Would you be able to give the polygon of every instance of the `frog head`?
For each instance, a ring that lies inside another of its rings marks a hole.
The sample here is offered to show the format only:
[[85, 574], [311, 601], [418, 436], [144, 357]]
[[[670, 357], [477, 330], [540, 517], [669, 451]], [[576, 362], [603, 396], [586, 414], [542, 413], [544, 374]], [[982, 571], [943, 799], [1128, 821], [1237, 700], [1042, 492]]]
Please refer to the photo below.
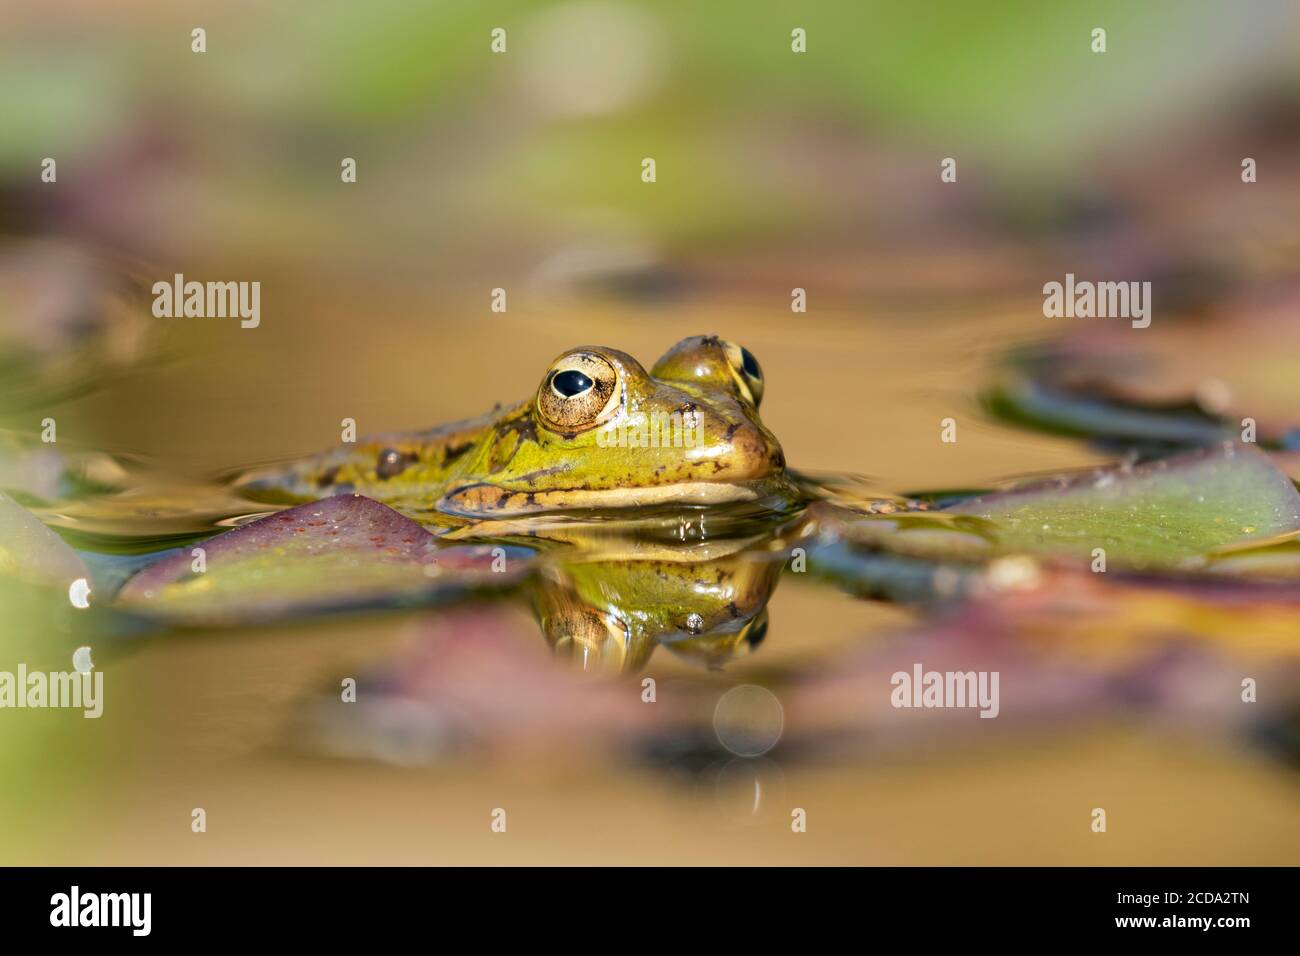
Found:
[[533, 397], [502, 416], [473, 451], [439, 503], [439, 511], [473, 517], [500, 517], [552, 510], [607, 509], [668, 504], [708, 505], [759, 500], [789, 500], [792, 494], [781, 446], [758, 417], [764, 382], [759, 364], [747, 350], [713, 336], [697, 336], [678, 343], [648, 371], [632, 356], [609, 347], [587, 346], [567, 350], [548, 366]]

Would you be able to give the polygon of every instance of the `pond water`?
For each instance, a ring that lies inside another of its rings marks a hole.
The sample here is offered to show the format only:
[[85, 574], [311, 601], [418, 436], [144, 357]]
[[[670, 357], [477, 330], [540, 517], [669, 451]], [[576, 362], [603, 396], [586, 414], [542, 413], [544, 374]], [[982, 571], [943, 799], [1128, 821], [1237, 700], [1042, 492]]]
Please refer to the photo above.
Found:
[[[205, 5], [201, 53], [177, 4], [78, 4], [76, 17], [0, 13], [0, 686], [20, 664], [58, 672], [89, 655], [103, 683], [102, 717], [39, 707], [0, 711], [0, 863], [885, 863], [1280, 864], [1300, 860], [1295, 769], [1300, 748], [1300, 375], [1300, 137], [1295, 4], [1114, 4], [1105, 11], [1106, 51], [1071, 4], [806, 4], [757, 3], [657, 4], [628, 0]], [[335, 447], [348, 421], [361, 436], [460, 421], [533, 394], [554, 356], [581, 344], [615, 347], [648, 364], [680, 339], [708, 332], [745, 346], [766, 372], [761, 416], [815, 500], [781, 516], [664, 510], [654, 530], [521, 523], [486, 540], [430, 536], [411, 520], [342, 496], [299, 512], [241, 498], [224, 482], [241, 470]], [[176, 279], [230, 284], [248, 314], [198, 319], [177, 308]]]
[[[504, 600], [481, 597], [446, 606], [137, 633], [128, 628], [95, 649], [109, 701], [100, 720], [23, 721], [31, 742], [8, 755], [26, 777], [5, 800], [38, 824], [9, 844], [4, 860], [55, 863], [582, 863], [1284, 863], [1299, 850], [1293, 770], [1239, 737], [1089, 698], [1078, 678], [1036, 661], [1026, 680], [1068, 702], [1001, 716], [999, 733], [981, 733], [979, 718], [915, 730], [888, 714], [885, 661], [942, 661], [950, 646], [911, 605], [863, 599], [789, 569], [790, 528], [779, 546], [706, 534], [719, 553], [645, 553], [615, 537], [575, 561], [551, 561], [538, 582]], [[712, 331], [748, 346], [767, 371], [763, 416], [792, 466], [868, 496], [996, 487], [1008, 478], [1083, 469], [1114, 457], [1083, 441], [1015, 428], [992, 419], [979, 400], [1006, 354], [1047, 337], [1040, 301], [991, 292], [976, 300], [903, 308], [843, 291], [823, 294], [807, 315], [791, 316], [778, 281], [682, 290], [667, 309], [639, 292], [518, 300], [504, 316], [418, 278], [289, 271], [265, 278], [264, 320], [256, 330], [198, 320], [169, 322], [163, 357], [59, 406], [60, 440], [129, 461], [141, 500], [96, 498], [41, 513], [75, 545], [135, 568], [139, 553], [190, 542], [198, 532], [241, 524], [266, 510], [232, 501], [211, 480], [233, 468], [312, 452], [336, 443], [341, 420], [355, 418], [360, 432], [423, 428], [529, 395], [553, 355], [578, 344], [610, 344], [648, 362], [679, 338]], [[1025, 637], [1053, 645], [1071, 626], [1057, 610]], [[620, 631], [674, 635], [663, 647], [610, 638]], [[1091, 831], [1089, 813], [1103, 805], [1113, 824], [1103, 839]], [[358, 681], [354, 711], [337, 705], [348, 677]], [[206, 811], [206, 833], [191, 832], [193, 809]], [[791, 833], [794, 810], [805, 811], [806, 833]], [[491, 829], [497, 810], [509, 819], [505, 835]], [[956, 424], [956, 442], [940, 440], [947, 418]], [[1026, 667], [1011, 656], [1003, 674]]]

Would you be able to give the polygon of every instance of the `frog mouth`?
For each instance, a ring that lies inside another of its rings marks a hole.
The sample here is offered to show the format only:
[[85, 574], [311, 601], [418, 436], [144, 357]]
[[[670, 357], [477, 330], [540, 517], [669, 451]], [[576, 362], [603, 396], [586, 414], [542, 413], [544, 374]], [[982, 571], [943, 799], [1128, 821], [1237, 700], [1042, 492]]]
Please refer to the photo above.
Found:
[[700, 481], [689, 481], [648, 487], [599, 489], [562, 488], [533, 491], [506, 488], [486, 483], [465, 486], [447, 494], [438, 502], [437, 509], [444, 513], [468, 517], [511, 517], [549, 512], [641, 508], [668, 505], [708, 506], [755, 501], [762, 491], [752, 484]]

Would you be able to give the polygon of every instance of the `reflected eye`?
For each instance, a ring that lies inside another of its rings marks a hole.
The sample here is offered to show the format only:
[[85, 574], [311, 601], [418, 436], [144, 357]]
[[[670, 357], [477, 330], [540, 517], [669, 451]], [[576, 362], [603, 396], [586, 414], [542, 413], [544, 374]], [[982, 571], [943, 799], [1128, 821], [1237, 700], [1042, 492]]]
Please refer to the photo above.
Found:
[[619, 375], [613, 365], [600, 355], [589, 352], [577, 352], [563, 357], [554, 364], [538, 392], [536, 404], [540, 416], [545, 423], [557, 429], [576, 432], [592, 427], [610, 416], [618, 404]]
[[769, 624], [768, 608], [764, 607], [749, 623], [743, 639], [749, 644], [751, 651], [756, 650], [762, 643], [767, 635]]
[[756, 407], [762, 400], [764, 382], [761, 368], [757, 360], [749, 350], [741, 346], [729, 342], [724, 344], [726, 354], [743, 396], [749, 398]]

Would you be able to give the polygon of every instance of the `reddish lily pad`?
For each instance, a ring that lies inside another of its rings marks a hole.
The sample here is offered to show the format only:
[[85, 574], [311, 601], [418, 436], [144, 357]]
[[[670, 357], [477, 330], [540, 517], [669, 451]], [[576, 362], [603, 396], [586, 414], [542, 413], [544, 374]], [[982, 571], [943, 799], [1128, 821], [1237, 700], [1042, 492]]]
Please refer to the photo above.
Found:
[[122, 606], [186, 623], [223, 624], [367, 606], [424, 603], [477, 587], [502, 587], [516, 582], [528, 566], [531, 552], [522, 548], [475, 545], [440, 547], [435, 536], [416, 522], [372, 499], [354, 494], [337, 496], [279, 512], [203, 542], [202, 569], [192, 547], [170, 555], [141, 570], [124, 586], [117, 600]]
[[[1004, 732], [1037, 733], [1047, 721], [1139, 720], [1201, 735], [1241, 732], [1285, 714], [1300, 700], [1300, 587], [1257, 582], [1089, 573], [1080, 569], [1043, 569], [1031, 584], [986, 594], [895, 634], [875, 635], [857, 651], [793, 676], [780, 695], [788, 716], [789, 747], [817, 752], [834, 749], [912, 750], [922, 743], [938, 747], [992, 740]], [[923, 674], [998, 675], [996, 704], [985, 707], [997, 719], [980, 719], [978, 701], [963, 707], [897, 706], [893, 694], [898, 685], [912, 690], [917, 667]], [[1262, 689], [1257, 701], [1243, 696], [1246, 677]]]

